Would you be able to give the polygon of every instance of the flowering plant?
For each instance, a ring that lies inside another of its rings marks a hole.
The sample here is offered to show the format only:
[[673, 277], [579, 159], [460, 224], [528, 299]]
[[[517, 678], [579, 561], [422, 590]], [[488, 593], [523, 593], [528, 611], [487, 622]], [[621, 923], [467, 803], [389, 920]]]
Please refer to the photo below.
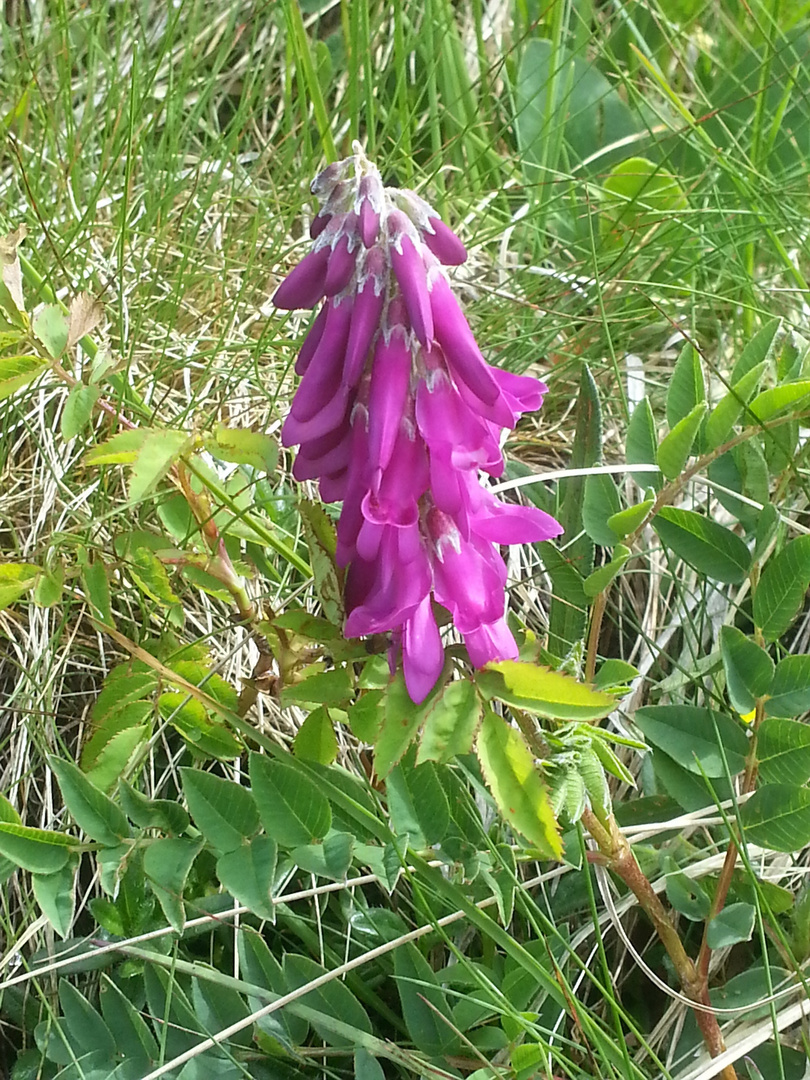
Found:
[[300, 445], [292, 474], [300, 481], [318, 479], [322, 499], [343, 502], [337, 530], [339, 563], [346, 567], [346, 637], [392, 632], [392, 665], [401, 647], [405, 684], [414, 703], [424, 700], [444, 668], [444, 650], [432, 602], [447, 608], [475, 666], [517, 657], [517, 645], [504, 617], [507, 568], [497, 546], [546, 540], [562, 532], [560, 525], [541, 510], [502, 502], [480, 483], [480, 472], [496, 478], [505, 468], [500, 446], [501, 430], [513, 428], [521, 414], [539, 408], [547, 387], [537, 379], [495, 368], [486, 362], [453, 293], [444, 267], [465, 262], [464, 246], [428, 203], [411, 190], [385, 187], [377, 170], [355, 143], [355, 154], [324, 169], [310, 187], [323, 205], [311, 224], [312, 249], [278, 287], [272, 301], [281, 309], [322, 306], [297, 356], [296, 371], [302, 378], [281, 435], [285, 446]]

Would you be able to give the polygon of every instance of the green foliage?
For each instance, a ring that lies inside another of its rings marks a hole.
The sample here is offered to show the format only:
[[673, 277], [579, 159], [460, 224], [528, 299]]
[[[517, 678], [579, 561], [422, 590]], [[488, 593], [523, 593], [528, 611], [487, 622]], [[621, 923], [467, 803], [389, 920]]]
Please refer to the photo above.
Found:
[[[682, 1028], [616, 937], [577, 833], [615, 813], [693, 960], [701, 946], [729, 951], [711, 966], [713, 1001], [742, 1009], [729, 1028], [760, 1016], [760, 1045], [737, 1072], [793, 1080], [805, 1064], [767, 1025], [796, 999], [765, 1000], [808, 954], [807, 909], [793, 865], [810, 837], [805, 513], [810, 354], [803, 332], [808, 131], [807, 13], [740, 4], [514, 5], [493, 33], [479, 4], [325, 5], [109, 5], [94, 0], [43, 21], [30, 4], [2, 24], [4, 170], [0, 182], [0, 617], [6, 797], [0, 800], [0, 881], [4, 882], [2, 1012], [15, 1064], [0, 1049], [0, 1071], [16, 1080], [136, 1080], [161, 1067], [184, 1080], [304, 1075], [320, 1065], [364, 1079], [494, 1069], [529, 1076], [675, 1077], [707, 1065], [689, 1016]], [[507, 443], [507, 482], [566, 525], [560, 541], [512, 549], [509, 616], [521, 654], [475, 675], [454, 639], [440, 684], [419, 707], [387, 669], [388, 640], [346, 641], [333, 509], [300, 498], [277, 434], [288, 406], [293, 348], [307, 330], [300, 314], [268, 315], [267, 297], [294, 260], [312, 208], [304, 181], [359, 137], [393, 182], [422, 191], [458, 229], [472, 256], [456, 280], [486, 358], [507, 370], [541, 372], [550, 387], [540, 419], [526, 417]], [[755, 859], [741, 858], [716, 913], [721, 858], [739, 825]], [[632, 939], [655, 971], [668, 964], [648, 922]], [[7, 216], [33, 206], [34, 237]], [[576, 475], [606, 461], [615, 473]]]

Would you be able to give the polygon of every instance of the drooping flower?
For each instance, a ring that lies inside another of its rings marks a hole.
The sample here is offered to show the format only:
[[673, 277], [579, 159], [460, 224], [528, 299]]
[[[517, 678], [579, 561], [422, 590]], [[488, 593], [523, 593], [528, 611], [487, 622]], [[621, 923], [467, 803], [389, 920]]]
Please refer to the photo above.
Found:
[[539, 510], [503, 502], [481, 485], [480, 472], [497, 478], [504, 469], [499, 436], [525, 412], [539, 408], [546, 388], [540, 380], [494, 368], [485, 361], [443, 268], [465, 262], [466, 248], [427, 202], [412, 191], [384, 187], [378, 172], [355, 143], [355, 155], [325, 168], [310, 186], [322, 205], [311, 226], [312, 249], [277, 288], [272, 302], [284, 309], [321, 307], [300, 350], [295, 369], [302, 378], [282, 431], [283, 444], [300, 446], [293, 471], [296, 480], [318, 480], [322, 499], [343, 502], [338, 527], [337, 560], [347, 568], [345, 634], [350, 637], [391, 632], [394, 652], [401, 650], [405, 681], [411, 698], [418, 703], [427, 696], [443, 669], [444, 651], [432, 603], [447, 608], [475, 666], [517, 656], [517, 646], [505, 618], [506, 566], [497, 546], [548, 540], [563, 531], [556, 520]]

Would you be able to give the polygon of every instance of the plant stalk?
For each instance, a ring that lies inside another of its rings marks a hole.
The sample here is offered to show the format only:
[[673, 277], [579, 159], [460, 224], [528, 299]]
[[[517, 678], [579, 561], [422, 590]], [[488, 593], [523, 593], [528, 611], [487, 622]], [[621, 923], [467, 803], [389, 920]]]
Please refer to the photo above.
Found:
[[[701, 977], [694, 961], [688, 956], [669, 912], [638, 865], [629, 843], [618, 827], [612, 815], [604, 824], [591, 809], [586, 809], [581, 820], [596, 842], [608, 868], [617, 874], [634, 895], [652, 923], [673, 964], [684, 993], [698, 1005], [703, 1007], [694, 1010], [698, 1025], [710, 1055], [715, 1058], [726, 1049], [716, 1014], [704, 1010], [710, 1007], [707, 983]], [[737, 1080], [737, 1075], [732, 1065], [728, 1065], [720, 1075], [722, 1080]]]

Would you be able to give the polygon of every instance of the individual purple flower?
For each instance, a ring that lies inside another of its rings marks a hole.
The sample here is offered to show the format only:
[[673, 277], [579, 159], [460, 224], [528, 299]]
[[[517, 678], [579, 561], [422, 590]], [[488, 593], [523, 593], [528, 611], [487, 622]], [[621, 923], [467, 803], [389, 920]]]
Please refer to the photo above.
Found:
[[486, 362], [453, 293], [444, 268], [466, 261], [465, 246], [425, 200], [412, 191], [384, 187], [378, 172], [355, 143], [355, 155], [327, 167], [311, 184], [322, 207], [311, 224], [312, 250], [277, 288], [273, 301], [281, 309], [322, 305], [301, 347], [295, 370], [302, 377], [282, 433], [283, 444], [301, 446], [292, 472], [297, 480], [318, 480], [322, 499], [343, 502], [337, 529], [337, 561], [346, 568], [346, 636], [391, 633], [393, 664], [401, 657], [407, 691], [417, 704], [430, 693], [445, 665], [435, 606], [446, 608], [474, 666], [517, 656], [517, 646], [505, 619], [506, 566], [498, 546], [547, 540], [563, 531], [556, 521], [539, 510], [501, 501], [481, 483], [480, 473], [499, 477], [504, 467], [499, 438], [526, 412], [539, 408], [546, 388], [539, 380], [494, 368]]

